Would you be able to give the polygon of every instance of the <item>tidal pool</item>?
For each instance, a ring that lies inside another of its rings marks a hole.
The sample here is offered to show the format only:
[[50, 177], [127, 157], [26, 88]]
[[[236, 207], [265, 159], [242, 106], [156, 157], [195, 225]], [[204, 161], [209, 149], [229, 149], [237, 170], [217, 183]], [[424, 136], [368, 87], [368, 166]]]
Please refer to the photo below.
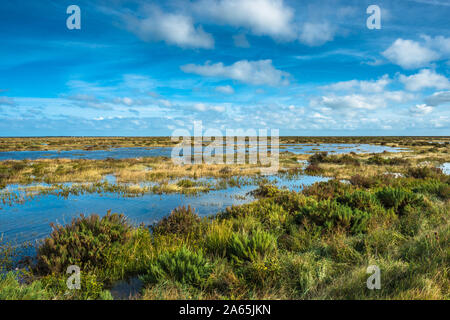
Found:
[[[88, 151], [82, 150], [58, 151], [54, 150], [44, 151], [14, 151], [0, 152], [0, 161], [9, 160], [18, 160], [55, 159], [59, 158], [76, 159], [82, 159], [101, 160], [109, 158], [118, 159], [125, 159], [149, 157], [171, 157], [173, 147], [161, 147], [151, 148], [133, 147], [131, 148], [114, 148], [106, 150], [92, 150]], [[297, 154], [312, 153], [324, 151], [337, 154], [354, 152], [357, 153], [381, 153], [385, 151], [390, 152], [397, 152], [408, 151], [403, 148], [396, 148], [387, 146], [364, 144], [322, 144], [318, 145], [302, 144], [280, 144], [280, 152], [288, 151]], [[238, 147], [238, 152], [249, 151], [244, 148]], [[268, 149], [270, 151], [270, 144]]]
[[[213, 215], [229, 206], [242, 204], [254, 200], [252, 196], [248, 195], [248, 192], [255, 189], [257, 185], [247, 185], [240, 187], [231, 187], [221, 190], [212, 191], [193, 196], [180, 194], [147, 194], [135, 197], [123, 197], [114, 193], [71, 195], [66, 198], [50, 195], [41, 195], [23, 202], [10, 205], [3, 205], [0, 209], [0, 238], [3, 234], [3, 240], [14, 244], [33, 243], [49, 235], [51, 231], [50, 223], [65, 224], [69, 223], [73, 218], [83, 214], [88, 215], [94, 213], [104, 216], [109, 209], [114, 213], [124, 213], [133, 225], [138, 225], [142, 223], [146, 225], [152, 224], [168, 214], [176, 207], [190, 205], [200, 216]], [[286, 178], [278, 176], [266, 177], [270, 181], [279, 186], [298, 191], [302, 189], [302, 185], [310, 185], [316, 182], [329, 180], [328, 178], [303, 175], [292, 178]]]

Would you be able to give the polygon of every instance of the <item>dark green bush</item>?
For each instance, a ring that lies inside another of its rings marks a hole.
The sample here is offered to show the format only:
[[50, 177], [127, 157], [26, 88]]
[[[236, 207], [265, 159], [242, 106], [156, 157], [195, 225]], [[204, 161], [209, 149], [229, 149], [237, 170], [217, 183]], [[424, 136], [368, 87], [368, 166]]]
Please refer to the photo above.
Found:
[[160, 255], [150, 266], [147, 274], [140, 277], [144, 283], [155, 283], [166, 280], [176, 281], [181, 283], [199, 286], [208, 278], [212, 270], [213, 266], [205, 256], [202, 251], [193, 252], [185, 247], [181, 247], [175, 251], [167, 251]]
[[300, 193], [294, 192], [296, 191], [290, 192], [284, 192], [280, 193], [275, 197], [273, 199], [274, 202], [280, 205], [287, 211], [292, 214], [298, 212], [302, 206], [303, 207], [306, 204], [308, 200], [306, 196]]
[[329, 199], [341, 196], [346, 192], [352, 189], [352, 185], [345, 184], [336, 179], [335, 179], [324, 182], [319, 182], [312, 185], [304, 188], [302, 192], [304, 195], [311, 196], [315, 196], [318, 200]]
[[379, 155], [375, 155], [367, 159], [367, 163], [369, 164], [384, 165], [404, 165], [408, 163], [408, 160], [401, 158], [384, 158]]
[[97, 215], [93, 215], [86, 217], [82, 214], [80, 218], [73, 219], [69, 225], [63, 226], [52, 225], [53, 230], [49, 238], [45, 239], [38, 249], [36, 269], [41, 273], [56, 273], [65, 272], [68, 265], [78, 265], [83, 271], [103, 266], [111, 250], [116, 245], [125, 243], [129, 238], [131, 231], [131, 226], [128, 224], [124, 215], [111, 214], [109, 210], [106, 215], [101, 218]]
[[153, 233], [161, 235], [170, 234], [180, 235], [184, 236], [188, 235], [192, 233], [196, 233], [200, 230], [201, 226], [201, 219], [189, 205], [188, 208], [184, 207], [177, 208], [172, 211], [169, 216], [165, 217], [155, 224], [150, 227]]
[[234, 233], [231, 238], [227, 251], [229, 256], [235, 261], [239, 263], [246, 261], [253, 261], [259, 258], [263, 258], [268, 254], [276, 249], [276, 241], [275, 237], [271, 234], [267, 232], [260, 230], [256, 230], [250, 234], [246, 233]]
[[384, 209], [381, 204], [378, 198], [373, 194], [367, 191], [359, 190], [349, 193], [345, 193], [344, 195], [337, 198], [337, 201], [352, 208], [353, 209], [357, 209], [368, 212], [375, 215], [384, 213]]
[[386, 187], [376, 193], [377, 197], [386, 209], [394, 209], [397, 214], [403, 214], [406, 206], [410, 206], [415, 207], [420, 206], [424, 204], [423, 197], [419, 195], [415, 194], [411, 191], [407, 189], [399, 187], [396, 188], [392, 187]]
[[359, 233], [367, 231], [367, 224], [370, 218], [369, 213], [357, 209], [353, 209], [346, 205], [340, 203], [335, 200], [323, 200], [321, 201], [309, 204], [302, 208], [296, 219], [298, 223], [302, 223], [304, 219], [318, 226], [323, 227], [326, 231], [330, 231], [336, 228], [340, 228], [351, 232], [352, 233]]
[[309, 162], [312, 164], [316, 165], [320, 163], [328, 163], [345, 164], [349, 165], [360, 166], [360, 161], [352, 156], [352, 155], [347, 154], [339, 155], [334, 155], [328, 156], [328, 152], [318, 152], [311, 156], [310, 155]]
[[429, 180], [425, 182], [424, 182], [417, 186], [412, 188], [412, 191], [416, 193], [425, 193], [436, 196], [442, 199], [442, 200], [446, 200], [450, 198], [450, 184], [435, 180]]
[[340, 164], [344, 164], [356, 166], [360, 166], [360, 161], [352, 156], [347, 154], [345, 154], [339, 157], [335, 156], [333, 156], [331, 157], [330, 162]]

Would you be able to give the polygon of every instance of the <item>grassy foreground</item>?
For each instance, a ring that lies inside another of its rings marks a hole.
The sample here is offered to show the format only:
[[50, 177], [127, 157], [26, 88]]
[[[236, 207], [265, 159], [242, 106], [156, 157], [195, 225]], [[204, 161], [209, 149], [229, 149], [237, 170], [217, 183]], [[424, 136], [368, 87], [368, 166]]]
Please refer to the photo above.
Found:
[[[118, 280], [139, 277], [143, 284], [141, 292], [133, 298], [140, 299], [449, 299], [450, 244], [449, 204], [450, 192], [449, 177], [436, 170], [428, 168], [419, 168], [406, 172], [404, 177], [396, 178], [391, 175], [353, 176], [348, 184], [334, 180], [318, 183], [297, 193], [267, 185], [260, 186], [254, 193], [259, 199], [249, 204], [229, 208], [213, 217], [200, 218], [189, 208], [178, 208], [154, 226], [131, 227], [124, 216], [109, 213], [102, 218], [95, 215], [76, 219], [66, 226], [54, 226], [54, 232], [39, 246], [37, 255], [21, 270], [11, 271], [8, 256], [11, 250], [6, 246], [0, 247], [0, 261], [3, 274], [0, 278], [0, 299], [112, 299], [109, 289]], [[369, 265], [377, 265], [381, 271], [381, 290], [369, 290], [366, 286], [367, 275], [366, 270]], [[81, 267], [81, 290], [68, 290], [66, 268], [75, 264]], [[318, 159], [319, 164], [327, 160]]]

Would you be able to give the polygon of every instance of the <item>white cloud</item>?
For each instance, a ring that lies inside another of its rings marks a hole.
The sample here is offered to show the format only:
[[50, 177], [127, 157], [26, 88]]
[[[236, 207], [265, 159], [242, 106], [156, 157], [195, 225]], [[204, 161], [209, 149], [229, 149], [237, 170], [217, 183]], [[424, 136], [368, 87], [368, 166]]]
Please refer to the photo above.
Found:
[[215, 77], [231, 79], [256, 85], [268, 85], [272, 86], [288, 84], [288, 80], [289, 74], [283, 71], [276, 69], [272, 64], [272, 60], [265, 60], [253, 61], [241, 60], [229, 66], [226, 66], [221, 62], [213, 64], [207, 63], [203, 65], [188, 64], [181, 67], [184, 72], [196, 74], [208, 77]]
[[430, 48], [440, 53], [440, 55], [444, 57], [445, 58], [449, 58], [450, 54], [450, 38], [447, 38], [443, 36], [439, 36], [433, 37], [435, 38], [425, 35], [421, 35], [422, 39], [424, 39], [426, 45]]
[[164, 41], [168, 44], [189, 48], [204, 48], [208, 49], [214, 47], [214, 40], [212, 36], [204, 31], [201, 26], [195, 27], [192, 18], [183, 14], [173, 13], [165, 13], [155, 6], [148, 6], [143, 10], [146, 14], [142, 19], [132, 15], [124, 16], [127, 28], [134, 33], [144, 41]]
[[437, 92], [426, 98], [425, 101], [428, 105], [433, 106], [437, 106], [443, 104], [450, 103], [450, 91], [444, 91], [440, 92]]
[[226, 108], [225, 106], [217, 105], [209, 105], [202, 103], [197, 103], [192, 107], [196, 110], [202, 112], [210, 111], [210, 110], [218, 112], [223, 112], [227, 109]]
[[328, 23], [305, 23], [300, 31], [299, 40], [303, 43], [310, 46], [319, 46], [329, 41], [333, 40], [334, 36], [334, 31]]
[[427, 88], [435, 88], [439, 90], [446, 89], [450, 89], [450, 82], [445, 76], [438, 74], [433, 70], [426, 69], [422, 69], [416, 74], [410, 76], [400, 75], [399, 79], [405, 86], [407, 90], [414, 91], [418, 91]]
[[352, 94], [354, 95], [338, 96], [324, 96], [319, 98], [312, 101], [312, 106], [314, 107], [319, 106], [323, 106], [327, 108], [336, 109], [365, 109], [369, 110], [376, 109], [379, 105], [379, 101], [375, 101], [378, 99], [373, 99], [366, 97], [362, 95]]
[[310, 106], [314, 108], [326, 108], [336, 110], [342, 110], [347, 112], [350, 110], [374, 110], [387, 107], [390, 102], [403, 103], [411, 100], [415, 97], [411, 94], [406, 93], [402, 91], [387, 91], [382, 93], [366, 95], [362, 94], [355, 94], [340, 96], [333, 95], [314, 98], [310, 101]]
[[419, 115], [423, 115], [431, 113], [433, 111], [433, 107], [429, 106], [428, 106], [425, 104], [421, 104], [410, 108], [409, 111], [414, 114]]
[[358, 91], [375, 93], [382, 92], [385, 88], [391, 81], [388, 75], [385, 75], [379, 79], [374, 81], [354, 80], [338, 82], [330, 85], [325, 86], [321, 87], [326, 90], [341, 91], [360, 90]]
[[413, 69], [429, 65], [429, 63], [439, 58], [439, 54], [415, 41], [409, 40], [404, 40], [399, 38], [386, 50], [381, 54], [393, 63], [398, 65], [406, 69]]
[[219, 86], [214, 89], [218, 92], [219, 92], [227, 94], [232, 94], [234, 93], [234, 89], [230, 85], [227, 85], [223, 86]]
[[295, 37], [295, 32], [293, 28], [292, 21], [294, 14], [294, 10], [284, 4], [283, 0], [201, 0], [194, 3], [194, 10], [200, 15], [205, 16], [216, 22], [231, 25], [237, 27], [241, 27], [248, 28], [254, 35], [267, 35], [276, 38], [291, 38]]

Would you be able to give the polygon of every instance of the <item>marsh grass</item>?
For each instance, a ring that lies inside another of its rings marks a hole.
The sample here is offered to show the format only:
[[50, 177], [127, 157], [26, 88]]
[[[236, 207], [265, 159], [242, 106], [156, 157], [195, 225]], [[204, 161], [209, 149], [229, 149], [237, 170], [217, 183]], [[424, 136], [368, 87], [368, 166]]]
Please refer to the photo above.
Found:
[[[449, 273], [448, 246], [450, 232], [448, 195], [443, 197], [430, 184], [448, 185], [448, 177], [438, 173], [434, 178], [421, 179], [410, 177], [379, 181], [367, 188], [359, 185], [343, 184], [335, 180], [316, 184], [298, 193], [263, 184], [256, 193], [259, 199], [252, 203], [229, 208], [214, 217], [200, 218], [189, 208], [179, 208], [150, 228], [113, 227], [123, 224], [120, 219], [103, 223], [97, 218], [80, 218], [51, 236], [40, 249], [41, 255], [56, 241], [62, 241], [70, 247], [84, 238], [100, 250], [84, 254], [72, 251], [51, 250], [48, 260], [52, 266], [63, 257], [69, 262], [82, 261], [84, 277], [82, 290], [76, 293], [67, 292], [63, 284], [67, 277], [61, 268], [44, 271], [38, 268], [29, 276], [31, 280], [16, 290], [44, 291], [35, 297], [62, 299], [111, 299], [107, 290], [115, 281], [139, 276], [145, 281], [140, 298], [147, 299], [376, 299], [449, 299]], [[381, 290], [368, 290], [366, 268], [373, 263], [381, 268]], [[122, 235], [121, 229], [126, 235], [114, 241], [109, 235]], [[8, 286], [18, 286], [9, 279]], [[85, 226], [83, 232], [76, 226]]]
[[[23, 181], [68, 178], [76, 172], [87, 171], [83, 179], [91, 178], [94, 185], [99, 176], [115, 174], [118, 180], [130, 182], [126, 192], [138, 194], [140, 180], [159, 181], [168, 188], [192, 189], [206, 186], [197, 178], [206, 177], [220, 178], [212, 188], [258, 182], [262, 185], [252, 194], [257, 198], [254, 202], [228, 208], [214, 216], [201, 218], [190, 208], [179, 208], [153, 226], [130, 227], [124, 221], [116, 218], [102, 222], [99, 218], [81, 217], [50, 236], [39, 248], [45, 268], [38, 268], [30, 262], [30, 272], [23, 283], [17, 281], [18, 273], [9, 273], [7, 278], [0, 278], [0, 289], [8, 288], [2, 298], [36, 299], [111, 299], [108, 289], [118, 280], [140, 277], [145, 279], [140, 298], [145, 299], [449, 299], [449, 266], [450, 206], [449, 177], [432, 168], [449, 158], [448, 138], [354, 137], [315, 138], [283, 137], [283, 141], [294, 143], [375, 143], [384, 145], [409, 146], [411, 153], [383, 154], [320, 155], [311, 163], [319, 168], [322, 175], [337, 178], [305, 187], [300, 193], [278, 188], [257, 177], [254, 166], [222, 166], [186, 166], [176, 169], [164, 159], [85, 161], [38, 161], [33, 164], [9, 162], [1, 164], [3, 175], [0, 181]], [[68, 291], [65, 285], [67, 277], [64, 268], [70, 262], [82, 263], [82, 290]], [[296, 160], [308, 160], [310, 156], [283, 153], [281, 161], [285, 175], [294, 177], [304, 172]], [[367, 290], [367, 267], [374, 264], [381, 268], [381, 290]], [[8, 140], [7, 144], [22, 144], [21, 148], [35, 148], [21, 140]], [[144, 140], [132, 139], [126, 143], [143, 144]], [[90, 190], [104, 190], [110, 187], [98, 185]], [[102, 146], [106, 141], [98, 140], [94, 148]], [[242, 177], [246, 173], [253, 178], [250, 182]], [[50, 141], [55, 147], [63, 140]], [[343, 183], [339, 179], [348, 179], [349, 183]], [[118, 194], [123, 189], [110, 190]], [[71, 194], [69, 188], [62, 195]], [[401, 173], [403, 178], [392, 174]]]

